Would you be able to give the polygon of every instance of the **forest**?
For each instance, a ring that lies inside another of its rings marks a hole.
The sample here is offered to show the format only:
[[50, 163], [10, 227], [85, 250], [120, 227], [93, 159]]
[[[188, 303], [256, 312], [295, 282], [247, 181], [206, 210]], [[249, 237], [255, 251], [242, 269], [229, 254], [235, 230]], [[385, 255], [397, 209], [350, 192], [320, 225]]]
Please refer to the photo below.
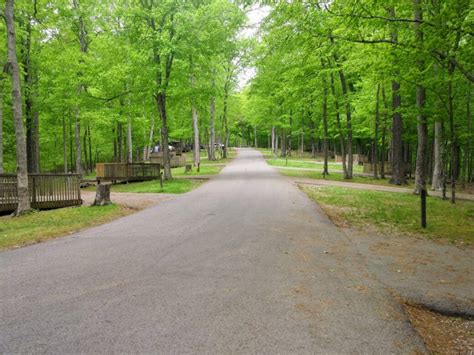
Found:
[[[245, 145], [271, 148], [275, 156], [291, 155], [293, 151], [310, 151], [313, 157], [322, 157], [324, 175], [331, 173], [327, 161], [340, 155], [344, 179], [353, 179], [354, 156], [366, 156], [372, 165], [374, 178], [388, 178], [392, 184], [403, 185], [411, 178], [415, 178], [415, 192], [423, 194], [432, 189], [450, 193], [453, 203], [458, 185], [472, 183], [474, 179], [474, 156], [472, 107], [474, 8], [470, 0], [437, 0], [389, 1], [357, 0], [271, 2], [212, 0], [179, 1], [132, 0], [6, 0], [1, 10], [0, 39], [0, 63], [4, 69], [0, 78], [0, 172], [18, 173], [18, 195], [27, 190], [26, 174], [38, 172], [74, 172], [86, 175], [92, 173], [96, 162], [125, 162], [146, 161], [153, 146], [160, 143], [165, 157], [164, 178], [173, 178], [169, 162], [169, 142], [175, 141], [205, 148], [210, 160], [214, 160], [218, 149], [225, 158], [228, 146]], [[247, 16], [256, 6], [269, 12], [261, 22], [258, 33], [250, 38], [242, 35], [242, 30], [248, 27]], [[255, 75], [246, 85], [239, 85], [239, 77], [246, 68], [253, 68]]]

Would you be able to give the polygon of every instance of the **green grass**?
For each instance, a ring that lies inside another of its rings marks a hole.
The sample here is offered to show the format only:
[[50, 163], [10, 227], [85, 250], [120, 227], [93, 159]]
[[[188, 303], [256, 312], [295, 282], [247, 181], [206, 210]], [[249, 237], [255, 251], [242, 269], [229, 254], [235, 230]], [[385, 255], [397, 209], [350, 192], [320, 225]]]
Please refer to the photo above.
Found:
[[117, 205], [110, 205], [102, 207], [95, 207], [85, 206], [37, 212], [33, 212], [19, 217], [0, 217], [0, 249], [5, 249], [32, 244], [48, 239], [73, 233], [83, 228], [105, 223], [130, 213], [130, 211]]
[[420, 196], [409, 194], [359, 190], [337, 187], [300, 187], [308, 196], [323, 206], [328, 213], [337, 219], [341, 218], [350, 224], [361, 227], [368, 224], [373, 225], [385, 231], [395, 231], [423, 236], [434, 239], [445, 239], [455, 243], [460, 243], [470, 245], [474, 242], [474, 203], [469, 201], [457, 201], [455, 205], [435, 197], [427, 197], [427, 211], [428, 227], [424, 229], [420, 227]]
[[83, 178], [86, 179], [96, 179], [96, 172], [94, 171], [90, 172], [89, 174], [85, 175], [83, 175]]
[[111, 187], [111, 191], [116, 192], [146, 193], [159, 193], [180, 194], [185, 193], [199, 186], [200, 182], [195, 180], [179, 179], [174, 179], [170, 181], [163, 181], [163, 188], [161, 188], [159, 180], [155, 180], [142, 182], [138, 182], [125, 184], [116, 184]]
[[200, 166], [200, 171], [198, 172], [196, 167], [192, 167], [192, 172], [188, 173], [185, 173], [185, 169], [184, 167], [174, 168], [172, 170], [172, 175], [175, 176], [196, 176], [209, 175], [213, 175], [217, 174], [222, 170], [223, 166], [203, 165]]
[[413, 184], [411, 183], [402, 186], [389, 184], [389, 179], [374, 179], [370, 177], [362, 176], [353, 176], [353, 179], [348, 180], [343, 178], [343, 173], [332, 173], [324, 178], [321, 172], [315, 171], [288, 170], [284, 169], [279, 169], [279, 172], [283, 175], [291, 177], [300, 178], [314, 179], [334, 181], [348, 182], [368, 184], [393, 187], [409, 188], [413, 188]]
[[[301, 168], [307, 168], [323, 170], [323, 162], [317, 162], [314, 160], [299, 160], [296, 158], [292, 157], [287, 160], [283, 158], [271, 159], [267, 159], [268, 164], [274, 166], [290, 167]], [[329, 162], [328, 167], [329, 171], [334, 170], [342, 171], [342, 164]], [[353, 165], [353, 172], [363, 172], [363, 167], [359, 165]]]

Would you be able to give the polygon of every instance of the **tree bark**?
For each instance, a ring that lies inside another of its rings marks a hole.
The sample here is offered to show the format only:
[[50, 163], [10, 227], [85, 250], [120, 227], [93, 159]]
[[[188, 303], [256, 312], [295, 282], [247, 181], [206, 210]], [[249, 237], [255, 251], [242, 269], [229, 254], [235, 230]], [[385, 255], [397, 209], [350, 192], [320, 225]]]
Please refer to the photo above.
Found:
[[316, 158], [316, 151], [315, 132], [315, 123], [313, 119], [312, 114], [310, 111], [308, 114], [309, 115], [310, 129], [310, 136], [311, 150], [311, 154], [312, 158]]
[[372, 154], [373, 170], [373, 177], [374, 179], [378, 179], [378, 148], [377, 150], [378, 142], [378, 138], [380, 122], [380, 111], [379, 107], [380, 89], [380, 84], [381, 83], [377, 84], [376, 98], [375, 111], [375, 121], [374, 138]]
[[438, 120], [434, 122], [434, 164], [432, 180], [432, 190], [439, 191], [443, 190], [443, 145], [442, 122]]
[[146, 155], [144, 156], [144, 160], [149, 160], [150, 154], [153, 148], [154, 130], [154, 118], [155, 117], [151, 116], [150, 130], [149, 135], [148, 146], [146, 150]]
[[215, 149], [216, 138], [215, 137], [215, 97], [211, 95], [210, 102], [210, 139], [209, 143], [210, 143], [209, 153], [209, 157], [211, 161], [215, 161], [216, 160]]
[[89, 157], [89, 170], [91, 173], [94, 169], [93, 165], [92, 152], [92, 146], [91, 141], [92, 143], [91, 134], [90, 124], [87, 125], [88, 139]]
[[328, 160], [329, 156], [328, 149], [329, 140], [328, 127], [328, 115], [327, 100], [328, 94], [327, 81], [324, 75], [322, 80], [323, 86], [323, 97], [322, 110], [323, 132], [324, 135], [323, 140], [324, 162], [323, 167], [323, 177], [329, 175], [328, 166]]
[[339, 105], [338, 99], [336, 95], [334, 79], [334, 75], [331, 71], [331, 90], [335, 101], [336, 117], [336, 123], [339, 134], [339, 137], [341, 149], [341, 156], [343, 172], [344, 176], [348, 175], [346, 163], [346, 157], [345, 140], [344, 133], [342, 127], [340, 118]]
[[[424, 113], [426, 97], [426, 88], [419, 82], [423, 81], [419, 78], [416, 88], [417, 119], [418, 122], [417, 127], [418, 138], [416, 164], [415, 179], [415, 193], [422, 194], [422, 190], [426, 190], [427, 153], [428, 137], [428, 128], [426, 115]], [[414, 0], [413, 4], [414, 10], [414, 17], [415, 21], [414, 26], [417, 44], [421, 52], [423, 45], [423, 33], [420, 27], [420, 24], [423, 19], [421, 5], [421, 0]], [[417, 63], [418, 71], [421, 76], [424, 71], [424, 61], [418, 58]]]
[[33, 15], [31, 16], [27, 14], [26, 23], [23, 60], [24, 80], [25, 85], [24, 92], [25, 105], [26, 127], [27, 162], [29, 173], [37, 173], [40, 171], [39, 162], [39, 127], [38, 112], [34, 111], [33, 94], [34, 78], [33, 69], [31, 63], [31, 49], [32, 27], [32, 23], [36, 16], [36, 0], [33, 0]]
[[3, 112], [4, 96], [3, 75], [4, 74], [0, 73], [0, 174], [4, 173], [4, 155], [3, 151], [4, 146], [3, 137]]
[[24, 213], [30, 209], [29, 188], [28, 183], [27, 160], [26, 145], [23, 122], [20, 72], [18, 62], [16, 50], [16, 38], [14, 16], [14, 0], [6, 0], [4, 13], [7, 32], [7, 59], [12, 78], [12, 96], [13, 116], [15, 129], [16, 147], [17, 178], [18, 206], [15, 215], [19, 215]]
[[93, 206], [104, 206], [109, 205], [112, 203], [110, 197], [110, 192], [111, 184], [97, 184], [96, 189], [96, 194]]
[[77, 107], [76, 110], [75, 132], [75, 159], [76, 157], [75, 164], [75, 170], [77, 174], [82, 174], [81, 157], [81, 138], [80, 134], [81, 130], [80, 118], [79, 107]]
[[[403, 155], [403, 143], [402, 138], [403, 126], [401, 112], [400, 113], [401, 106], [400, 83], [394, 79], [392, 81], [392, 109], [393, 113], [392, 120], [392, 176], [390, 180], [391, 184], [401, 185], [406, 183], [404, 162]], [[396, 30], [392, 30], [391, 35], [391, 40], [394, 45], [395, 46], [398, 41], [398, 34]], [[389, 11], [391, 18], [395, 18], [395, 10], [392, 6]], [[399, 70], [398, 67], [395, 71], [395, 77], [399, 76]]]
[[194, 166], [198, 166], [199, 163], [200, 165], [200, 148], [199, 127], [199, 123], [197, 110], [193, 102], [192, 107], [192, 111], [193, 133], [194, 136], [193, 141], [193, 147], [194, 145], [193, 154], [193, 158]]
[[168, 125], [166, 105], [166, 94], [162, 92], [157, 95], [156, 99], [161, 121], [162, 126], [161, 127], [161, 143], [163, 155], [164, 169], [164, 180], [171, 180], [172, 178], [171, 168], [170, 161], [170, 155], [168, 137]]
[[[127, 105], [127, 114], [128, 118], [127, 127], [127, 163], [131, 164], [133, 161], [133, 154], [132, 133], [132, 116], [130, 111], [131, 109], [131, 104], [130, 95], [128, 96]], [[125, 88], [127, 92], [128, 90], [128, 86], [127, 84]]]
[[67, 174], [68, 172], [68, 165], [67, 146], [67, 135], [66, 124], [65, 119], [63, 114], [62, 118], [63, 132], [63, 157], [64, 173]]
[[127, 163], [129, 163], [129, 164], [133, 162], [133, 154], [132, 135], [132, 123], [131, 116], [129, 113], [127, 128], [127, 147], [128, 151], [127, 158]]
[[[75, 122], [75, 141], [76, 163], [76, 174], [82, 174], [81, 157], [81, 151], [80, 128], [81, 127], [80, 120], [80, 108], [78, 104], [75, 109], [76, 113]], [[80, 48], [81, 53], [88, 53], [88, 48], [89, 42], [87, 36], [87, 32], [83, 16], [79, 14], [78, 19], [78, 33]], [[82, 97], [82, 93], [84, 90], [84, 83], [80, 82], [77, 89], [78, 98]], [[73, 0], [73, 8], [80, 14], [80, 6], [78, 0]], [[84, 74], [80, 72], [78, 73], [79, 79]]]
[[89, 172], [89, 165], [87, 145], [87, 124], [84, 128], [83, 143], [83, 153], [84, 159], [85, 173], [88, 174]]
[[344, 98], [345, 104], [346, 115], [347, 135], [347, 167], [346, 172], [344, 178], [347, 179], [352, 179], [353, 175], [353, 168], [352, 135], [352, 121], [351, 108], [349, 99], [348, 94], [347, 83], [345, 75], [341, 68], [339, 71], [339, 76], [341, 84], [342, 93]]
[[257, 130], [257, 126], [254, 126], [254, 147], [257, 148], [258, 146]]
[[386, 145], [386, 136], [388, 116], [388, 107], [386, 99], [385, 90], [384, 86], [382, 86], [382, 90], [381, 90], [384, 109], [383, 116], [383, 125], [382, 130], [381, 147], [380, 154], [381, 158], [380, 167], [380, 175], [382, 179], [385, 179], [385, 159], [386, 155], [385, 151]]
[[272, 125], [271, 130], [271, 148], [272, 154], [276, 155], [275, 154], [275, 127], [276, 126]]
[[229, 90], [228, 86], [231, 84], [226, 83], [224, 87], [223, 108], [223, 116], [222, 114], [224, 133], [224, 137], [223, 158], [227, 158], [228, 156], [229, 137], [228, 118], [227, 119], [228, 103]]

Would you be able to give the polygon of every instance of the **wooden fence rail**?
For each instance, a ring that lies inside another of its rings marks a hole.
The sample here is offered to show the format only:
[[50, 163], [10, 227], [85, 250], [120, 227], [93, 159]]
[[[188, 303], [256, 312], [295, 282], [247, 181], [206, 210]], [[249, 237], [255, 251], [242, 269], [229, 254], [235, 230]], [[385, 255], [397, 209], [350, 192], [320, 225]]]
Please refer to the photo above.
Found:
[[138, 163], [98, 163], [96, 166], [96, 178], [98, 182], [103, 181], [110, 181], [114, 182], [119, 181], [143, 181], [148, 180], [161, 179], [160, 169], [161, 165], [160, 164]]
[[[80, 189], [80, 175], [76, 174], [29, 174], [29, 184], [30, 200], [32, 208], [39, 209], [49, 209], [80, 205], [82, 204]], [[15, 210], [18, 202], [17, 185], [17, 178], [15, 174], [0, 174], [0, 212], [7, 212]]]

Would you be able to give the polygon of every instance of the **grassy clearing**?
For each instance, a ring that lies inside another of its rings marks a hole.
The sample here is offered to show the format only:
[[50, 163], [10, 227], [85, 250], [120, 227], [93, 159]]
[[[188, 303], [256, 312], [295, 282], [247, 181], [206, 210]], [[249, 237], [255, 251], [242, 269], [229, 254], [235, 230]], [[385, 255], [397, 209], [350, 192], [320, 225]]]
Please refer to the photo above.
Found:
[[122, 216], [129, 214], [133, 211], [116, 205], [108, 205], [110, 206], [98, 207], [85, 206], [59, 209], [48, 211], [35, 212], [19, 217], [0, 217], [0, 250], [12, 248], [32, 244], [56, 237], [73, 233], [83, 228], [97, 225], [105, 223]]
[[370, 177], [362, 176], [354, 176], [353, 179], [349, 180], [344, 179], [342, 173], [332, 173], [324, 178], [321, 172], [314, 171], [289, 170], [283, 169], [279, 169], [279, 172], [283, 175], [291, 177], [300, 178], [314, 179], [335, 181], [348, 182], [367, 184], [385, 186], [407, 188], [413, 188], [413, 182], [406, 185], [399, 186], [390, 184], [388, 179], [374, 179]]
[[176, 168], [172, 169], [172, 175], [175, 176], [196, 176], [209, 175], [213, 175], [217, 174], [222, 170], [223, 166], [203, 165], [200, 166], [200, 171], [198, 172], [196, 167], [193, 167], [191, 172], [187, 173], [185, 173], [185, 168], [183, 167]]
[[467, 201], [457, 201], [455, 205], [435, 197], [428, 197], [427, 204], [428, 227], [424, 230], [419, 226], [420, 220], [420, 205], [419, 196], [408, 194], [359, 190], [337, 187], [306, 187], [300, 187], [309, 197], [316, 201], [335, 219], [342, 219], [352, 225], [362, 227], [368, 224], [375, 226], [383, 231], [393, 231], [424, 236], [433, 239], [445, 239], [451, 242], [470, 245], [474, 243], [474, 203]]
[[[318, 169], [321, 170], [323, 169], [323, 162], [312, 160], [299, 160], [293, 157], [289, 158], [287, 162], [284, 158], [271, 159], [267, 159], [268, 164], [274, 166], [304, 168]], [[330, 172], [334, 170], [342, 171], [342, 164], [329, 162], [328, 167]], [[353, 165], [353, 172], [363, 172], [363, 167], [359, 165]]]
[[144, 193], [158, 193], [181, 194], [190, 191], [199, 186], [200, 182], [195, 180], [175, 179], [169, 181], [163, 181], [163, 187], [160, 186], [159, 180], [155, 180], [142, 182], [138, 182], [126, 184], [116, 184], [111, 187], [111, 191], [116, 192]]

